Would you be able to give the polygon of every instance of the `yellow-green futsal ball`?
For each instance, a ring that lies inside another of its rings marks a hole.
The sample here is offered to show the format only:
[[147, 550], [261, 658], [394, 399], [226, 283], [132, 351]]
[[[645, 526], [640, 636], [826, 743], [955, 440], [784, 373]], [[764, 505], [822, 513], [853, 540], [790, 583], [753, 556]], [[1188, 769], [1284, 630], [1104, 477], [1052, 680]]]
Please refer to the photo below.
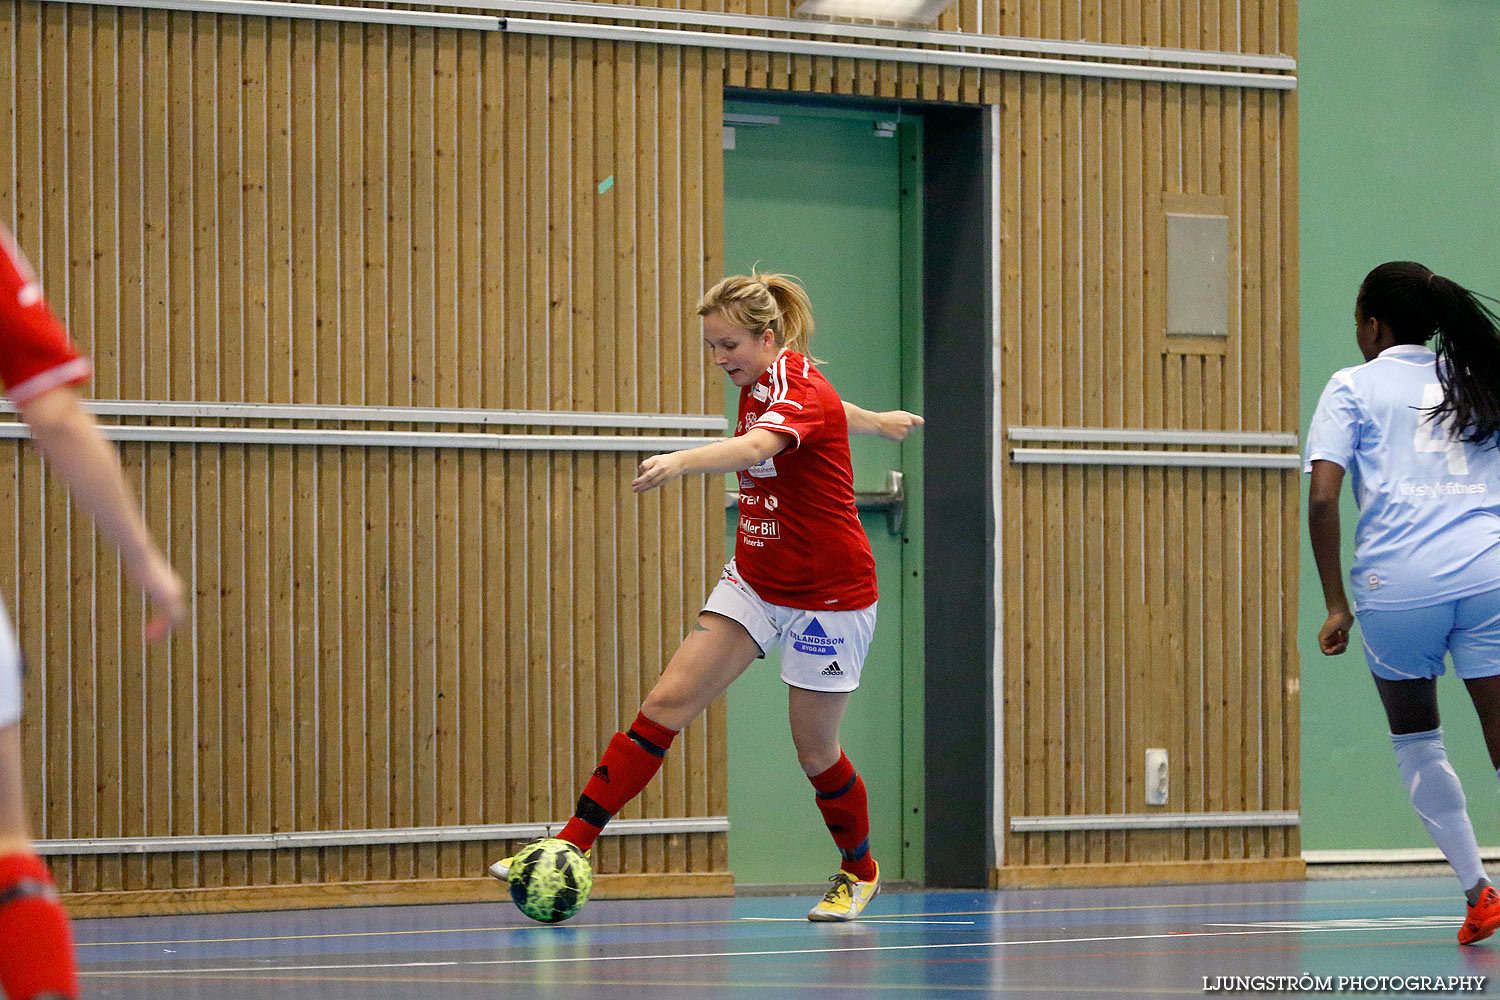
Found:
[[536, 921], [551, 923], [567, 920], [579, 911], [589, 898], [593, 879], [591, 865], [583, 853], [571, 843], [555, 838], [547, 838], [528, 845], [515, 856], [508, 879], [511, 896], [522, 912]]

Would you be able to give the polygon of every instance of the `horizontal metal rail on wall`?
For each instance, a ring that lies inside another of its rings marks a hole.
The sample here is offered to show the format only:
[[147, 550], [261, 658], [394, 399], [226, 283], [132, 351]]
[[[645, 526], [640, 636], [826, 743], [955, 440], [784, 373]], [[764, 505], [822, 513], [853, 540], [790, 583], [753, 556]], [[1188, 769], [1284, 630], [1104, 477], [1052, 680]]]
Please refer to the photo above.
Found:
[[[1302, 859], [1309, 864], [1379, 864], [1446, 863], [1446, 858], [1438, 848], [1345, 849], [1305, 850], [1301, 852]], [[1500, 846], [1480, 846], [1479, 850], [1481, 860], [1488, 861], [1500, 860]]]
[[143, 9], [174, 10], [189, 12], [275, 18], [304, 19], [489, 31], [501, 30], [500, 18], [482, 15], [446, 14], [408, 10], [315, 4], [282, 0], [50, 0], [56, 2]]
[[[299, 445], [374, 448], [441, 448], [494, 450], [636, 452], [670, 452], [692, 448], [718, 439], [710, 437], [693, 438], [591, 435], [505, 434], [478, 432], [423, 432], [224, 427], [171, 427], [102, 425], [98, 427], [107, 439], [118, 442], [157, 442], [204, 444]], [[0, 439], [30, 437], [29, 428], [21, 422], [0, 423]]]
[[1249, 811], [1236, 812], [1105, 814], [1065, 816], [1016, 816], [1010, 818], [1010, 831], [1019, 833], [1157, 829], [1180, 829], [1301, 826], [1298, 811]]
[[[1009, 451], [1011, 462], [1019, 464], [1144, 466], [1151, 467], [1196, 467], [1298, 469], [1302, 462], [1299, 454], [1291, 452], [1175, 451], [1131, 448], [1107, 449], [1015, 447]], [[1069, 444], [1174, 445], [1198, 445], [1296, 448], [1298, 441], [1296, 434], [1281, 432], [1252, 432], [1164, 429], [1136, 429], [1015, 426], [1006, 429], [1009, 440]]]
[[[114, 838], [83, 838], [35, 841], [36, 853], [46, 856], [114, 854], [178, 853], [309, 848], [486, 841], [527, 840], [550, 835], [562, 824], [520, 823], [481, 825], [229, 835], [149, 836]], [[730, 830], [728, 817], [702, 817], [612, 820], [601, 836], [660, 834], [720, 833]]]
[[[1009, 55], [996, 53], [735, 34], [712, 31], [650, 28], [618, 24], [438, 13], [265, 0], [49, 0], [55, 2], [220, 14], [422, 26], [676, 46], [836, 57], [901, 63], [1111, 79], [1133, 80], [1254, 89], [1292, 90], [1298, 79], [1289, 73], [1206, 70], [1176, 66]], [[976, 48], [960, 33], [952, 33], [945, 43], [962, 48]], [[757, 26], [770, 31], [791, 31], [783, 24]]]
[[1294, 71], [1297, 60], [1282, 54], [1269, 55], [1031, 38], [811, 20], [806, 19], [591, 2], [584, 0], [481, 0], [463, 4], [464, 8], [532, 13], [545, 15], [702, 26], [721, 29], [761, 31], [856, 38], [920, 45], [936, 45], [993, 51], [1022, 52], [1104, 59]]
[[1103, 62], [1086, 62], [1061, 59], [809, 40], [575, 22], [504, 18], [503, 31], [513, 33], [723, 49], [809, 55], [927, 65], [1098, 78], [1260, 89], [1292, 90], [1296, 87], [1296, 76], [1209, 70]]
[[[119, 442], [289, 445], [551, 451], [656, 452], [685, 450], [717, 439], [713, 436], [687, 437], [593, 434], [495, 433], [484, 431], [406, 431], [337, 429], [333, 428], [107, 424], [99, 427], [108, 439]], [[493, 410], [476, 409], [149, 401], [89, 400], [82, 405], [97, 416], [235, 420], [297, 420], [324, 423], [333, 422], [588, 427], [598, 428], [727, 431], [727, 420], [719, 415]], [[20, 421], [0, 422], [0, 440], [30, 437], [29, 428]], [[6, 401], [0, 411], [15, 412], [15, 407]]]
[[1294, 454], [1269, 454], [1222, 452], [1187, 452], [1067, 449], [1014, 448], [1010, 452], [1012, 462], [1018, 464], [1150, 466], [1169, 467], [1271, 468], [1295, 470], [1300, 467], [1300, 457]]
[[1155, 429], [1014, 426], [1006, 429], [1007, 438], [1014, 441], [1039, 441], [1065, 443], [1091, 443], [1213, 445], [1252, 447], [1296, 447], [1299, 442], [1296, 434], [1285, 432], [1261, 432]]
[[[179, 418], [257, 420], [293, 420], [327, 422], [454, 424], [692, 430], [728, 431], [728, 420], [721, 415], [665, 414], [617, 412], [512, 410], [422, 407], [385, 407], [381, 406], [109, 400], [83, 400], [83, 407], [97, 416], [126, 416]], [[0, 412], [17, 412], [13, 403], [0, 400]]]

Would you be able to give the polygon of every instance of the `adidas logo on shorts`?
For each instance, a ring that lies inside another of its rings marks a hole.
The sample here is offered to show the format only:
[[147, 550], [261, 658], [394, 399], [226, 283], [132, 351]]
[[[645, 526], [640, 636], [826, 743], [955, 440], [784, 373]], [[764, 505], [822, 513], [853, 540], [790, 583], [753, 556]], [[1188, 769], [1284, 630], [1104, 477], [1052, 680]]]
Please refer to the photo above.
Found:
[[821, 671], [821, 676], [844, 676], [836, 660]]

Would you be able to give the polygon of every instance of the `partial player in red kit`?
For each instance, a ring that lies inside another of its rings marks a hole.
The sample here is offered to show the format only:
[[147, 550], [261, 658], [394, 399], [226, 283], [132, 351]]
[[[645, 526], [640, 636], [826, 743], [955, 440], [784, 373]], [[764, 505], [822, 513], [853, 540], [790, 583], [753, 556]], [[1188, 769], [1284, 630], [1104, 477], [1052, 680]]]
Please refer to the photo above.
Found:
[[[147, 640], [160, 639], [185, 616], [184, 586], [151, 539], [113, 449], [81, 406], [73, 386], [89, 377], [90, 368], [47, 307], [35, 276], [7, 230], [0, 226], [0, 377], [52, 471], [66, 482], [74, 500], [118, 548], [130, 577], [152, 601], [155, 613], [144, 629]], [[78, 996], [70, 929], [47, 867], [32, 852], [23, 798], [19, 724], [21, 709], [21, 655], [4, 606], [0, 602], [0, 985], [9, 1000], [53, 1000]]]
[[[830, 890], [808, 915], [811, 920], [854, 920], [879, 889], [879, 866], [870, 853], [866, 786], [840, 746], [838, 731], [848, 698], [857, 685], [876, 623], [876, 567], [855, 506], [848, 436], [853, 433], [877, 434], [899, 442], [922, 419], [904, 411], [871, 412], [843, 402], [806, 352], [814, 324], [805, 289], [784, 274], [727, 277], [704, 295], [697, 309], [711, 358], [741, 392], [735, 437], [688, 450], [653, 456], [642, 462], [631, 488], [638, 493], [661, 486], [685, 474], [739, 472], [740, 501], [735, 553], [689, 634], [664, 671], [626, 732], [615, 735], [559, 838], [587, 851], [611, 817], [640, 792], [655, 774], [676, 734], [710, 705], [754, 660], [779, 647], [794, 745], [843, 862]], [[508, 879], [510, 858], [491, 866], [492, 875]]]

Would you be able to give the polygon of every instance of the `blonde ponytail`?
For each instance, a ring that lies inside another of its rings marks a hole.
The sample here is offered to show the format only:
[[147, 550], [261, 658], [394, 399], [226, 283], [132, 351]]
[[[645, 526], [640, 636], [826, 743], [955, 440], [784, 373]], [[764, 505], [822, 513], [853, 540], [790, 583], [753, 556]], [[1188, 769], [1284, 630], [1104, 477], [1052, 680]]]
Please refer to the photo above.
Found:
[[794, 277], [782, 274], [757, 275], [776, 302], [780, 316], [780, 325], [777, 329], [781, 342], [786, 348], [811, 357], [809, 350], [810, 339], [814, 330], [814, 324], [810, 299], [805, 290]]
[[749, 276], [739, 275], [724, 278], [704, 294], [697, 307], [698, 316], [717, 314], [733, 325], [757, 333], [768, 328], [772, 330], [778, 345], [805, 355], [815, 363], [823, 363], [808, 352], [814, 325], [810, 297], [795, 277], [783, 274], [763, 274], [753, 271]]

